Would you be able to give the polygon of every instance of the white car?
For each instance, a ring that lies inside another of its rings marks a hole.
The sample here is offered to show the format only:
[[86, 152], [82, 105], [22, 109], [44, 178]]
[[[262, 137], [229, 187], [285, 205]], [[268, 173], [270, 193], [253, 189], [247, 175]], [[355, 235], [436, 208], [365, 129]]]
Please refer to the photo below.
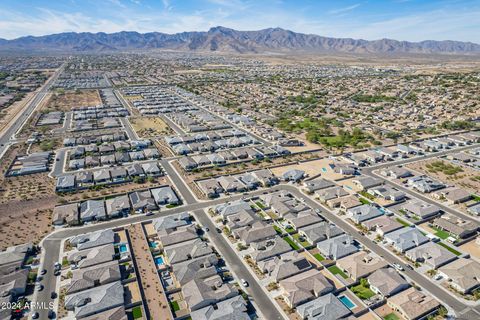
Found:
[[404, 269], [401, 265], [397, 263], [393, 263], [393, 267], [398, 270], [400, 271], [404, 271]]
[[438, 280], [442, 279], [442, 276], [440, 274], [436, 274], [433, 278], [434, 280]]
[[241, 283], [244, 287], [248, 287], [249, 285], [247, 281], [245, 279], [241, 279]]

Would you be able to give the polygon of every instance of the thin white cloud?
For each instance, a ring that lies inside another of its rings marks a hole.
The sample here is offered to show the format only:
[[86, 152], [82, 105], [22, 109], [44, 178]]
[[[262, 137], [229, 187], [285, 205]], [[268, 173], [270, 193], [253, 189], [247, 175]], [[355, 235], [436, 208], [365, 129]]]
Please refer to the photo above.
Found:
[[343, 14], [351, 11], [357, 8], [362, 4], [358, 3], [353, 5], [341, 8], [335, 9], [328, 11], [328, 13], [334, 15]]

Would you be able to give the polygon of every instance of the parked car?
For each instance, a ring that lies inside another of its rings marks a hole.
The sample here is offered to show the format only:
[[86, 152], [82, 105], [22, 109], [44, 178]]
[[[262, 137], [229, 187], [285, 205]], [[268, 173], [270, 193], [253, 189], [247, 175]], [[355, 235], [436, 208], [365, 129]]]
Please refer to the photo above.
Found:
[[242, 286], [247, 287], [249, 286], [248, 282], [244, 279], [241, 279], [241, 282]]

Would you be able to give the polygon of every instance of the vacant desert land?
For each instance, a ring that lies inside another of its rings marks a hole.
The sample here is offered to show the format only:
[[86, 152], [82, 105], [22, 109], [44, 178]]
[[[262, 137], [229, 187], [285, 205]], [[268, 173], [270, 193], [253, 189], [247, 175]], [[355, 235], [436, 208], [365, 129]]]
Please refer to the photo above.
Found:
[[44, 107], [44, 110], [57, 111], [63, 111], [65, 112], [75, 108], [87, 106], [93, 106], [98, 105], [102, 103], [99, 94], [98, 90], [77, 90], [74, 91], [57, 92], [50, 94]]
[[431, 177], [439, 180], [445, 183], [459, 187], [461, 187], [473, 193], [477, 193], [480, 188], [480, 173], [469, 167], [453, 164], [447, 160], [432, 159], [434, 160], [431, 160], [415, 162], [408, 164], [407, 167], [419, 172], [426, 174]]
[[[314, 177], [320, 174], [323, 178], [334, 181], [346, 177], [339, 173], [335, 173], [331, 165], [334, 165], [334, 162], [329, 159], [325, 158], [320, 160], [308, 161], [292, 165], [284, 166], [271, 169], [271, 170], [275, 175], [280, 176], [285, 172], [289, 170], [295, 169], [302, 170], [310, 177]], [[336, 163], [338, 166], [339, 162]]]
[[171, 134], [172, 132], [171, 128], [166, 124], [164, 120], [159, 117], [135, 117], [133, 118], [129, 118], [131, 124], [134, 129], [140, 138], [145, 138]]

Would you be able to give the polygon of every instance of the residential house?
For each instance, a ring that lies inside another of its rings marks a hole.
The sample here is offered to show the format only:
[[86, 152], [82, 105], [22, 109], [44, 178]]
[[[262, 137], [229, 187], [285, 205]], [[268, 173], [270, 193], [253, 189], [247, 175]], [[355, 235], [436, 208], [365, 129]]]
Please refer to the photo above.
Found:
[[315, 244], [321, 241], [335, 237], [343, 234], [342, 229], [326, 221], [321, 222], [299, 228], [298, 233], [306, 239], [310, 244]]
[[439, 268], [439, 273], [447, 279], [449, 284], [455, 289], [463, 293], [469, 293], [471, 292], [480, 286], [480, 265], [477, 261], [470, 259], [460, 258], [444, 266]]
[[202, 241], [200, 238], [197, 238], [192, 240], [182, 242], [168, 246], [164, 251], [165, 255], [168, 260], [169, 264], [173, 264], [178, 263], [197, 258], [203, 256], [208, 255], [213, 253], [212, 249], [207, 242]]
[[393, 268], [382, 268], [373, 272], [367, 279], [370, 285], [370, 289], [375, 293], [380, 295], [384, 298], [389, 297], [398, 293], [410, 287], [409, 283]]
[[129, 198], [127, 195], [121, 195], [119, 196], [107, 199], [105, 202], [107, 214], [110, 217], [118, 217], [127, 216], [130, 212], [131, 208]]
[[359, 224], [363, 222], [364, 221], [378, 217], [384, 214], [383, 213], [382, 211], [381, 211], [376, 207], [366, 204], [364, 205], [358, 206], [347, 210], [347, 215], [354, 223]]
[[424, 263], [434, 270], [456, 259], [458, 257], [443, 247], [435, 243], [431, 242], [428, 242], [424, 244], [409, 250], [405, 252], [405, 256], [409, 259], [415, 262]]
[[385, 235], [384, 238], [388, 243], [392, 245], [394, 249], [402, 253], [408, 250], [421, 245], [428, 242], [430, 240], [417, 229], [415, 228], [403, 228], [398, 230], [391, 232]]
[[370, 220], [364, 221], [363, 220], [362, 225], [370, 231], [373, 231], [378, 235], [382, 237], [386, 234], [393, 231], [403, 228], [404, 226], [397, 221], [387, 216], [380, 216], [378, 217]]
[[74, 203], [70, 204], [62, 205], [54, 207], [52, 220], [54, 225], [61, 225], [66, 224], [71, 225], [75, 225], [79, 223], [79, 212], [78, 203]]
[[189, 313], [192, 320], [249, 320], [250, 318], [247, 312], [247, 304], [241, 295], [240, 295], [224, 300]]
[[181, 202], [176, 193], [172, 188], [171, 186], [161, 186], [163, 187], [155, 188], [150, 190], [157, 205], [177, 205], [181, 203]]
[[274, 257], [283, 254], [292, 250], [291, 246], [282, 238], [278, 236], [264, 240], [251, 243], [251, 245], [254, 249], [254, 252], [250, 254], [253, 260], [258, 263], [260, 261]]
[[378, 269], [386, 267], [388, 264], [385, 260], [378, 256], [372, 253], [368, 253], [364, 251], [361, 251], [347, 256], [337, 260], [337, 266], [343, 270], [349, 276], [356, 281], [367, 276]]
[[315, 298], [334, 291], [334, 287], [326, 277], [316, 269], [310, 269], [310, 270], [303, 272], [288, 278], [284, 279], [279, 282], [280, 289], [284, 300], [289, 307], [293, 308]]
[[310, 194], [318, 190], [325, 189], [334, 186], [335, 184], [329, 181], [322, 178], [317, 178], [313, 180], [305, 181], [303, 184], [304, 189]]
[[347, 319], [351, 315], [351, 311], [334, 295], [332, 293], [328, 293], [315, 299], [307, 302], [296, 307], [298, 313], [302, 319], [323, 320], [332, 320]]
[[72, 246], [77, 248], [79, 250], [83, 250], [114, 243], [115, 239], [115, 233], [110, 229], [106, 229], [104, 230], [96, 231], [76, 236], [70, 238], [69, 242]]
[[80, 221], [83, 222], [87, 222], [95, 220], [103, 220], [107, 218], [105, 207], [105, 204], [103, 200], [89, 200], [82, 202], [80, 205]]
[[305, 171], [296, 169], [292, 169], [287, 171], [282, 174], [282, 178], [284, 181], [288, 181], [297, 182], [304, 178], [305, 178]]
[[339, 259], [356, 252], [359, 250], [355, 243], [354, 239], [348, 235], [344, 234], [339, 236], [322, 241], [317, 243], [317, 247], [322, 255], [330, 259], [335, 260]]
[[258, 261], [257, 265], [261, 271], [269, 277], [276, 282], [303, 272], [310, 270], [313, 266], [305, 256], [295, 251], [291, 251], [259, 262]]
[[146, 190], [144, 191], [136, 191], [129, 194], [130, 202], [131, 200], [132, 207], [135, 211], [136, 212], [145, 212], [155, 210], [159, 209], [158, 208], [154, 200], [150, 191], [151, 190]]
[[423, 319], [429, 315], [435, 313], [438, 308], [440, 307], [440, 303], [436, 299], [422, 291], [420, 291], [413, 287], [412, 287], [392, 296], [387, 300], [387, 304], [396, 311], [400, 313], [406, 320], [410, 320]]
[[382, 180], [371, 177], [360, 177], [352, 180], [352, 183], [361, 191], [369, 189], [383, 184]]
[[68, 295], [65, 298], [65, 308], [70, 311], [73, 311], [76, 319], [80, 319], [108, 310], [125, 305], [124, 304], [124, 289], [121, 281], [116, 281], [111, 283]]
[[113, 244], [105, 244], [107, 245], [93, 247], [88, 249], [77, 251], [70, 254], [67, 258], [68, 262], [73, 265], [77, 268], [84, 268], [100, 264], [114, 260], [115, 252]]
[[414, 200], [406, 202], [402, 205], [402, 209], [406, 214], [415, 216], [422, 220], [431, 218], [441, 213], [442, 210], [437, 206], [420, 200]]
[[105, 263], [85, 268], [73, 270], [71, 279], [69, 283], [66, 288], [66, 293], [67, 295], [110, 283], [112, 282], [121, 280], [121, 274], [119, 265], [117, 260], [113, 260]]

